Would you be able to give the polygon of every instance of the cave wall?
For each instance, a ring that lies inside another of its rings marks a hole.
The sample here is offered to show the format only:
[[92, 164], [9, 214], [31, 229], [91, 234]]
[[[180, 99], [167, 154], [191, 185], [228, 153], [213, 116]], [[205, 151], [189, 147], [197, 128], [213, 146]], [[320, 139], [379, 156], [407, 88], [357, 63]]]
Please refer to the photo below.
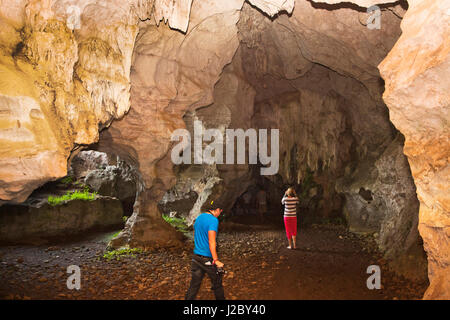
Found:
[[450, 107], [450, 42], [450, 3], [446, 1], [417, 1], [408, 1], [410, 5], [401, 24], [402, 34], [394, 47], [379, 66], [381, 74], [387, 83], [383, 97], [390, 111], [391, 122], [405, 135], [404, 153], [408, 158], [420, 202], [419, 221], [419, 230], [424, 242], [424, 246], [428, 256], [428, 274], [430, 281], [430, 287], [426, 292], [424, 298], [450, 299], [450, 201], [449, 195], [450, 167], [450, 133], [448, 124]]
[[106, 6], [107, 2], [83, 1], [75, 5], [83, 14], [78, 25], [68, 24], [71, 1], [1, 1], [0, 12], [1, 31], [0, 36], [0, 72], [2, 76], [0, 82], [1, 116], [0, 201], [21, 202], [36, 188], [46, 182], [67, 175], [67, 161], [73, 149], [98, 141], [99, 129], [108, 125], [112, 120], [122, 117], [130, 107], [130, 69], [135, 37], [138, 31], [135, 21], [136, 9], [131, 9], [131, 3], [116, 1]]
[[[391, 51], [378, 67], [385, 82], [384, 100], [389, 109], [391, 121], [405, 137], [404, 153], [408, 159], [420, 203], [419, 218], [419, 229], [428, 258], [428, 274], [430, 285], [424, 296], [425, 299], [450, 299], [450, 240], [449, 198], [448, 194], [450, 177], [449, 154], [449, 133], [448, 118], [450, 101], [449, 90], [450, 48], [448, 39], [450, 34], [450, 5], [449, 1], [425, 0], [408, 0], [409, 7], [401, 23], [402, 34]], [[372, 5], [375, 1], [367, 0], [351, 1], [362, 6]], [[341, 0], [317, 0], [314, 2], [341, 3]]]

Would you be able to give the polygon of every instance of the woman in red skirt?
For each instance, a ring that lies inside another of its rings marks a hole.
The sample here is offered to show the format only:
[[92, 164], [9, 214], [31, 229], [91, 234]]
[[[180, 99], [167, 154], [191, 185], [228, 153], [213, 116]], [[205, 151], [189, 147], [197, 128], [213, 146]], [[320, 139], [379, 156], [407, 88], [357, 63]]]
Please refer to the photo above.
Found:
[[281, 202], [285, 205], [284, 216], [284, 222], [286, 231], [286, 235], [288, 239], [289, 243], [288, 249], [296, 249], [297, 222], [296, 207], [299, 202], [299, 200], [294, 189], [292, 188], [288, 188]]

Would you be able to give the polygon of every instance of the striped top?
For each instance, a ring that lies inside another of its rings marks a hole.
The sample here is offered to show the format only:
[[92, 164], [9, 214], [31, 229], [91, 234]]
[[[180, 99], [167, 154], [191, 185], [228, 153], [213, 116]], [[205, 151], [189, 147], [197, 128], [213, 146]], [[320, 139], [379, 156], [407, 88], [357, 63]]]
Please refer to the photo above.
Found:
[[299, 199], [296, 197], [292, 197], [284, 196], [281, 202], [284, 206], [285, 204], [284, 216], [287, 217], [296, 217], [296, 206], [299, 202]]

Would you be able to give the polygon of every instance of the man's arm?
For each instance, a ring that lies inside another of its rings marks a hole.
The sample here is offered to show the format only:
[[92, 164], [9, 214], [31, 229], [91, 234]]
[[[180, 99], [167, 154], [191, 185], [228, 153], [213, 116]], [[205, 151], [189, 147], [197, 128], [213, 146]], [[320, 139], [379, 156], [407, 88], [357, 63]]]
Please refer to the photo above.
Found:
[[223, 267], [224, 264], [218, 260], [218, 257], [216, 249], [216, 231], [210, 230], [208, 233], [209, 246], [212, 256], [213, 260], [214, 260], [216, 265], [220, 268]]

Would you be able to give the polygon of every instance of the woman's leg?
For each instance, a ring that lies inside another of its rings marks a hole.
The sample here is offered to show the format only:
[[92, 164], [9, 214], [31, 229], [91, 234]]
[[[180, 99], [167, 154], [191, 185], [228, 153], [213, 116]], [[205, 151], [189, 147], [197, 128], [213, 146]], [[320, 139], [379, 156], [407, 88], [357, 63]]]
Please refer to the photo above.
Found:
[[296, 217], [294, 218], [293, 219], [293, 228], [292, 232], [293, 242], [294, 249], [298, 248], [297, 247], [296, 243], [297, 229], [297, 217]]
[[288, 249], [291, 249], [292, 247], [291, 235], [290, 231], [289, 220], [287, 217], [284, 217], [284, 222], [285, 226], [286, 234], [289, 244]]

